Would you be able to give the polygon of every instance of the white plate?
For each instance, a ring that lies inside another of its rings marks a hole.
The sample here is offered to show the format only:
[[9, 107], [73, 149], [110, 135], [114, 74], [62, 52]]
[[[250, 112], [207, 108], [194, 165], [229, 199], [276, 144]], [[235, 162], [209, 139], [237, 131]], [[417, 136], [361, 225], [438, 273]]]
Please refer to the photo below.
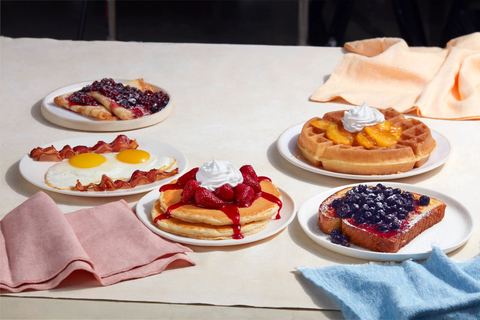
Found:
[[[179, 172], [177, 175], [155, 182], [151, 184], [141, 185], [131, 189], [125, 189], [110, 191], [104, 191], [96, 192], [90, 191], [84, 192], [65, 190], [60, 190], [49, 187], [45, 182], [44, 176], [47, 170], [58, 162], [50, 162], [36, 161], [30, 158], [29, 152], [22, 158], [19, 164], [20, 172], [25, 179], [38, 187], [51, 191], [59, 193], [77, 196], [96, 197], [105, 197], [130, 195], [144, 192], [148, 192], [179, 177], [186, 170], [188, 163], [186, 156], [180, 151], [174, 147], [160, 141], [148, 139], [136, 138], [139, 145], [138, 149], [144, 150], [152, 154], [168, 156], [176, 159]], [[118, 135], [101, 135], [96, 136], [68, 139], [47, 144], [40, 147], [47, 147], [53, 145], [57, 150], [61, 150], [66, 145], [73, 147], [79, 145], [84, 145], [90, 147], [94, 146], [99, 141], [103, 141], [110, 144]]]
[[179, 243], [202, 246], [222, 246], [239, 245], [253, 242], [261, 240], [271, 236], [279, 232], [285, 228], [291, 223], [295, 216], [296, 210], [296, 206], [294, 200], [283, 190], [277, 187], [282, 195], [282, 200], [283, 204], [280, 213], [281, 218], [277, 220], [271, 220], [265, 229], [258, 233], [238, 240], [234, 239], [224, 240], [201, 240], [175, 235], [161, 230], [155, 226], [150, 217], [154, 203], [159, 197], [159, 190], [153, 190], [142, 198], [136, 205], [136, 213], [139, 219], [153, 232], [163, 237]]
[[[305, 232], [312, 240], [326, 248], [337, 253], [357, 258], [369, 260], [390, 261], [402, 261], [408, 259], [425, 259], [431, 255], [432, 245], [437, 245], [446, 253], [451, 252], [467, 242], [474, 230], [474, 218], [465, 206], [456, 200], [449, 196], [440, 192], [425, 188], [413, 185], [399, 183], [385, 182], [380, 182], [384, 185], [430, 196], [444, 202], [447, 206], [444, 218], [437, 224], [426, 230], [401, 249], [396, 253], [383, 253], [370, 251], [355, 245], [348, 247], [334, 244], [330, 242], [330, 236], [324, 233], [319, 229], [317, 217], [319, 205], [328, 197], [334, 193], [346, 187], [358, 185], [354, 184], [339, 187], [319, 194], [307, 200], [300, 208], [298, 212], [298, 219], [302, 228]], [[369, 182], [369, 184], [375, 185], [379, 182]]]
[[[46, 95], [41, 104], [41, 112], [45, 119], [57, 125], [77, 130], [106, 132], [131, 130], [150, 126], [158, 123], [166, 119], [173, 113], [174, 107], [171, 94], [159, 87], [152, 85], [156, 91], [163, 91], [169, 95], [170, 100], [166, 107], [157, 113], [137, 119], [129, 120], [103, 121], [74, 112], [57, 105], [53, 101], [55, 97], [61, 95], [73, 92], [79, 90], [85, 86], [94, 82], [92, 81], [85, 82], [69, 85], [58, 89]], [[115, 79], [116, 82], [124, 82], [128, 80]]]
[[385, 180], [389, 180], [402, 178], [421, 174], [437, 168], [446, 162], [450, 156], [452, 149], [449, 141], [442, 135], [432, 130], [432, 136], [435, 140], [437, 144], [436, 148], [426, 163], [420, 167], [404, 173], [385, 175], [360, 175], [339, 173], [325, 170], [313, 165], [305, 159], [297, 145], [297, 140], [304, 124], [305, 123], [300, 123], [285, 130], [280, 136], [277, 141], [277, 148], [282, 156], [291, 163], [303, 169], [320, 174], [333, 177], [357, 180], [376, 180], [380, 179]]

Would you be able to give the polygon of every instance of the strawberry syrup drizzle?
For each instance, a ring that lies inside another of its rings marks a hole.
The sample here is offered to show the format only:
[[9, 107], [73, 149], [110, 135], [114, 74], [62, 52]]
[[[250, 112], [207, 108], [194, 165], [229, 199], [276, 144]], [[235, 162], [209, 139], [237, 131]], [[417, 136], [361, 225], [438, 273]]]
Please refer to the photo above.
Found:
[[[238, 206], [232, 203], [226, 203], [223, 207], [219, 208], [233, 223], [232, 230], [233, 228], [233, 239], [242, 239], [245, 237], [241, 234], [240, 215]], [[262, 192], [256, 193], [254, 197], [245, 207], [249, 207], [254, 201], [261, 197], [268, 201], [276, 203], [279, 207], [278, 213], [274, 219], [275, 220], [281, 219], [280, 213], [282, 206], [282, 201], [275, 196], [269, 193], [261, 191]], [[197, 205], [194, 201], [186, 202], [181, 201], [168, 207], [166, 212], [158, 216], [154, 219], [154, 223], [160, 220], [167, 219], [171, 217], [171, 211], [176, 209], [185, 205], [193, 205], [199, 208], [205, 208]], [[183, 189], [183, 186], [176, 184], [167, 184], [160, 187], [160, 192], [164, 192], [170, 190], [179, 190]], [[259, 181], [267, 181], [271, 182], [270, 178], [261, 176], [263, 177], [258, 177]]]

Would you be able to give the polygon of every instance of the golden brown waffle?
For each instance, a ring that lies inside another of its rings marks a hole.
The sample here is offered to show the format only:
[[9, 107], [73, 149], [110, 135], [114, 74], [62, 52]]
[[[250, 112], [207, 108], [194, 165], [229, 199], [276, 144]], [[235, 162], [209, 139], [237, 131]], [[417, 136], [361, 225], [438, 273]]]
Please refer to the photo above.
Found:
[[[393, 174], [409, 171], [424, 164], [436, 147], [436, 143], [432, 136], [429, 128], [422, 122], [413, 118], [407, 119], [400, 113], [388, 108], [388, 110], [378, 110], [384, 114], [386, 120], [390, 120], [393, 124], [402, 128], [402, 134], [397, 144], [389, 147], [382, 147], [374, 146], [369, 149], [362, 146], [349, 146], [335, 143], [326, 137], [326, 131], [313, 126], [311, 122], [322, 119], [317, 117], [311, 119], [305, 123], [299, 136], [297, 143], [303, 155], [309, 162], [326, 170], [348, 174], [377, 175]], [[342, 119], [345, 110], [331, 112], [324, 115], [323, 120], [336, 123]]]

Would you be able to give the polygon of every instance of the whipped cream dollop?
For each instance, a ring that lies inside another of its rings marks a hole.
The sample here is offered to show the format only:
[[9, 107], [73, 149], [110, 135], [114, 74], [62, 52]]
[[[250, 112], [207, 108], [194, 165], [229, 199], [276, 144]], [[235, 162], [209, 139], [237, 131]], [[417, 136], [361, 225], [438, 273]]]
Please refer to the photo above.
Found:
[[206, 162], [201, 166], [196, 174], [196, 178], [201, 187], [204, 187], [209, 190], [213, 191], [222, 185], [227, 183], [234, 187], [243, 182], [243, 177], [239, 169], [229, 162], [225, 161], [217, 160], [214, 159], [210, 162]]
[[384, 115], [376, 109], [369, 107], [365, 101], [362, 105], [352, 108], [348, 111], [346, 111], [342, 120], [343, 125], [345, 129], [350, 132], [356, 132], [361, 131], [364, 127], [369, 126], [375, 125], [381, 123], [385, 121]]

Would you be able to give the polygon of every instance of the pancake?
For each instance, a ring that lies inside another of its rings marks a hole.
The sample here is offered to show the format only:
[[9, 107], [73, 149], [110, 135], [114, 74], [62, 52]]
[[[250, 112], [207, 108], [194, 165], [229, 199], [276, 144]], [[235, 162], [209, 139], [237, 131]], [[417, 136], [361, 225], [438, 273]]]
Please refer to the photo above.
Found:
[[[232, 239], [235, 234], [234, 230], [231, 225], [217, 226], [201, 223], [191, 223], [173, 217], [166, 219], [160, 219], [155, 222], [155, 225], [160, 229], [166, 232], [186, 237], [204, 240], [223, 240]], [[266, 228], [270, 220], [271, 219], [266, 219], [248, 223], [241, 226], [241, 234], [244, 236], [249, 236], [259, 232]], [[159, 199], [157, 200], [151, 212], [152, 221], [154, 222], [156, 217], [164, 213], [161, 208]]]
[[[234, 224], [232, 220], [221, 210], [211, 209], [200, 207], [191, 204], [187, 204], [174, 209], [170, 213], [171, 217], [192, 223], [203, 223], [215, 226], [230, 226]], [[251, 222], [271, 219], [277, 213], [280, 208], [277, 204], [266, 199], [260, 196], [248, 207], [238, 207], [240, 218], [239, 222], [242, 227], [242, 235], [243, 233], [243, 226]], [[162, 211], [166, 212], [167, 208], [180, 202], [183, 189], [176, 190], [168, 190], [160, 193], [159, 200]], [[260, 184], [262, 191], [271, 194], [281, 200], [281, 194], [274, 184], [268, 181], [261, 181]]]

